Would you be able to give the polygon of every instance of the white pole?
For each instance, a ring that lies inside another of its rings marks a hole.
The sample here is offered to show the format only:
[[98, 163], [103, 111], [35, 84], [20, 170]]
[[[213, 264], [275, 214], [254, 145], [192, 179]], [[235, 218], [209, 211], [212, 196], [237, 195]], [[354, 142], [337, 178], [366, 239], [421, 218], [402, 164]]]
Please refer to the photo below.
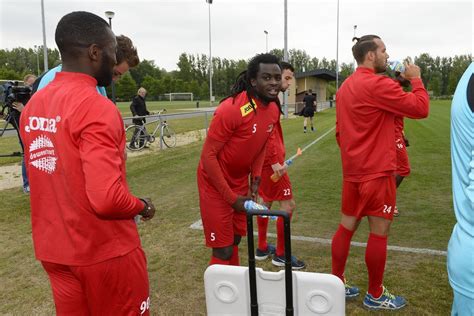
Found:
[[205, 0], [207, 1], [209, 5], [208, 9], [209, 15], [209, 82], [210, 100], [210, 104], [211, 108], [213, 106], [213, 102], [212, 97], [213, 97], [212, 88], [212, 74], [213, 70], [212, 59], [211, 40], [211, 8], [212, 0]]
[[[288, 27], [287, 14], [288, 16], [287, 7], [287, 0], [284, 0], [284, 55], [283, 60], [288, 63], [288, 33], [287, 31]], [[283, 92], [283, 100], [284, 118], [288, 118], [288, 91]]]
[[266, 53], [268, 53], [268, 31], [264, 30], [264, 31], [266, 38]]
[[36, 56], [37, 64], [37, 75], [40, 76], [39, 58], [38, 46], [36, 45], [34, 45], [35, 52]]
[[339, 84], [339, 62], [338, 57], [339, 57], [338, 53], [339, 45], [339, 0], [337, 2], [337, 35], [336, 54], [336, 91], [338, 90]]
[[[356, 36], [356, 33], [357, 25], [354, 25], [354, 31], [353, 38], [357, 37]], [[354, 73], [357, 67], [357, 63], [355, 59], [354, 60], [354, 68], [353, 66]]]
[[48, 71], [48, 54], [46, 40], [45, 22], [44, 7], [44, 0], [41, 0], [41, 4], [42, 20], [43, 39], [43, 43], [44, 59], [44, 72]]

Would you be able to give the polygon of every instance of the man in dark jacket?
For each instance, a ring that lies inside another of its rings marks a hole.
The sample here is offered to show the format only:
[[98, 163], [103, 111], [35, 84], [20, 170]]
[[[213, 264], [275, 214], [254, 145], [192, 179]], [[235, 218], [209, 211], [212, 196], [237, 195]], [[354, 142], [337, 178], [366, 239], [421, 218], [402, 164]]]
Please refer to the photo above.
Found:
[[[138, 91], [136, 96], [134, 97], [130, 106], [130, 110], [131, 110], [133, 116], [145, 116], [150, 114], [146, 107], [145, 99], [146, 95], [147, 92], [145, 88], [141, 87]], [[133, 123], [138, 125], [142, 125], [146, 122], [145, 118], [136, 118], [138, 119], [133, 119]]]
[[[142, 117], [140, 118], [136, 118], [132, 119], [133, 123], [140, 126], [145, 124], [146, 120], [143, 116], [150, 115], [150, 112], [147, 110], [145, 101], [146, 93], [147, 93], [146, 88], [140, 87], [138, 91], [136, 96], [134, 97], [130, 106], [130, 109], [132, 113], [133, 117]], [[144, 130], [136, 128], [130, 146], [130, 147], [134, 147], [137, 145], [133, 144], [136, 140], [136, 138], [138, 133], [144, 133]], [[143, 147], [144, 138], [140, 136], [139, 144], [139, 148]]]

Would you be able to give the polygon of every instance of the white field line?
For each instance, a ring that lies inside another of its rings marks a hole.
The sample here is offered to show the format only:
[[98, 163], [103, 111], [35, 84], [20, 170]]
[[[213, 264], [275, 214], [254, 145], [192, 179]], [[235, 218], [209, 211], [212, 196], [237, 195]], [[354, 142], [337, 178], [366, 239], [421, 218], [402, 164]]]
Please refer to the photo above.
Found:
[[[448, 256], [446, 251], [437, 250], [422, 248], [415, 248], [395, 246], [390, 246], [389, 244], [388, 249], [389, 250], [410, 253], [443, 256]], [[291, 236], [292, 240], [312, 242], [313, 243], [318, 243], [322, 244], [331, 245], [331, 239], [327, 239], [315, 237], [297, 236]], [[202, 220], [198, 220], [197, 222], [193, 223], [189, 228], [203, 231]], [[366, 247], [368, 243], [356, 242], [352, 241], [350, 245], [357, 247]], [[267, 236], [274, 238], [276, 238], [276, 234], [268, 233]], [[258, 233], [254, 231], [254, 235], [258, 237]]]
[[[307, 145], [302, 149], [302, 153], [303, 152], [313, 145], [320, 141], [323, 138], [335, 129], [335, 126], [333, 127], [322, 135]], [[291, 157], [288, 159], [292, 159], [291, 160], [297, 157], [298, 155], [296, 154]]]

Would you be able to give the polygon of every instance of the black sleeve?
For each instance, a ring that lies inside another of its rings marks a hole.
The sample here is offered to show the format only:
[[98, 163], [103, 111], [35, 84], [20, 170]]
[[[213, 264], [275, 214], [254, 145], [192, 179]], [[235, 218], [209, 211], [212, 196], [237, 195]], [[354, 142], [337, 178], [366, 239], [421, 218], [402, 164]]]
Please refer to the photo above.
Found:
[[136, 100], [135, 96], [132, 100], [132, 102], [130, 106], [130, 109], [133, 116], [136, 116], [137, 115], [136, 104]]
[[468, 83], [467, 88], [467, 101], [470, 108], [472, 113], [474, 113], [474, 74], [472, 74]]

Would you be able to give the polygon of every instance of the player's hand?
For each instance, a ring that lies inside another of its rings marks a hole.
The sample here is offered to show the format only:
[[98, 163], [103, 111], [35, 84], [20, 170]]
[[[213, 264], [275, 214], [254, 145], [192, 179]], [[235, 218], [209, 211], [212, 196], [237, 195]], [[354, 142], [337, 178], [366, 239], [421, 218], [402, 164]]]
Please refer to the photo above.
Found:
[[22, 103], [18, 102], [13, 102], [12, 105], [12, 107], [16, 110], [20, 112], [24, 109], [24, 105]]
[[280, 177], [284, 175], [286, 173], [287, 169], [288, 166], [285, 164], [281, 165], [280, 163], [276, 163], [271, 166], [273, 171], [279, 175]]
[[405, 71], [402, 76], [408, 80], [410, 80], [416, 78], [421, 78], [421, 71], [419, 66], [412, 64], [405, 64]]
[[234, 210], [241, 212], [246, 212], [246, 210], [244, 206], [245, 201], [251, 200], [251, 197], [247, 196], [238, 196], [236, 201], [231, 205]]
[[143, 221], [147, 221], [153, 218], [155, 214], [156, 210], [156, 209], [152, 202], [150, 198], [144, 198], [140, 199], [144, 202], [145, 206], [144, 209], [137, 215], [141, 215]]

